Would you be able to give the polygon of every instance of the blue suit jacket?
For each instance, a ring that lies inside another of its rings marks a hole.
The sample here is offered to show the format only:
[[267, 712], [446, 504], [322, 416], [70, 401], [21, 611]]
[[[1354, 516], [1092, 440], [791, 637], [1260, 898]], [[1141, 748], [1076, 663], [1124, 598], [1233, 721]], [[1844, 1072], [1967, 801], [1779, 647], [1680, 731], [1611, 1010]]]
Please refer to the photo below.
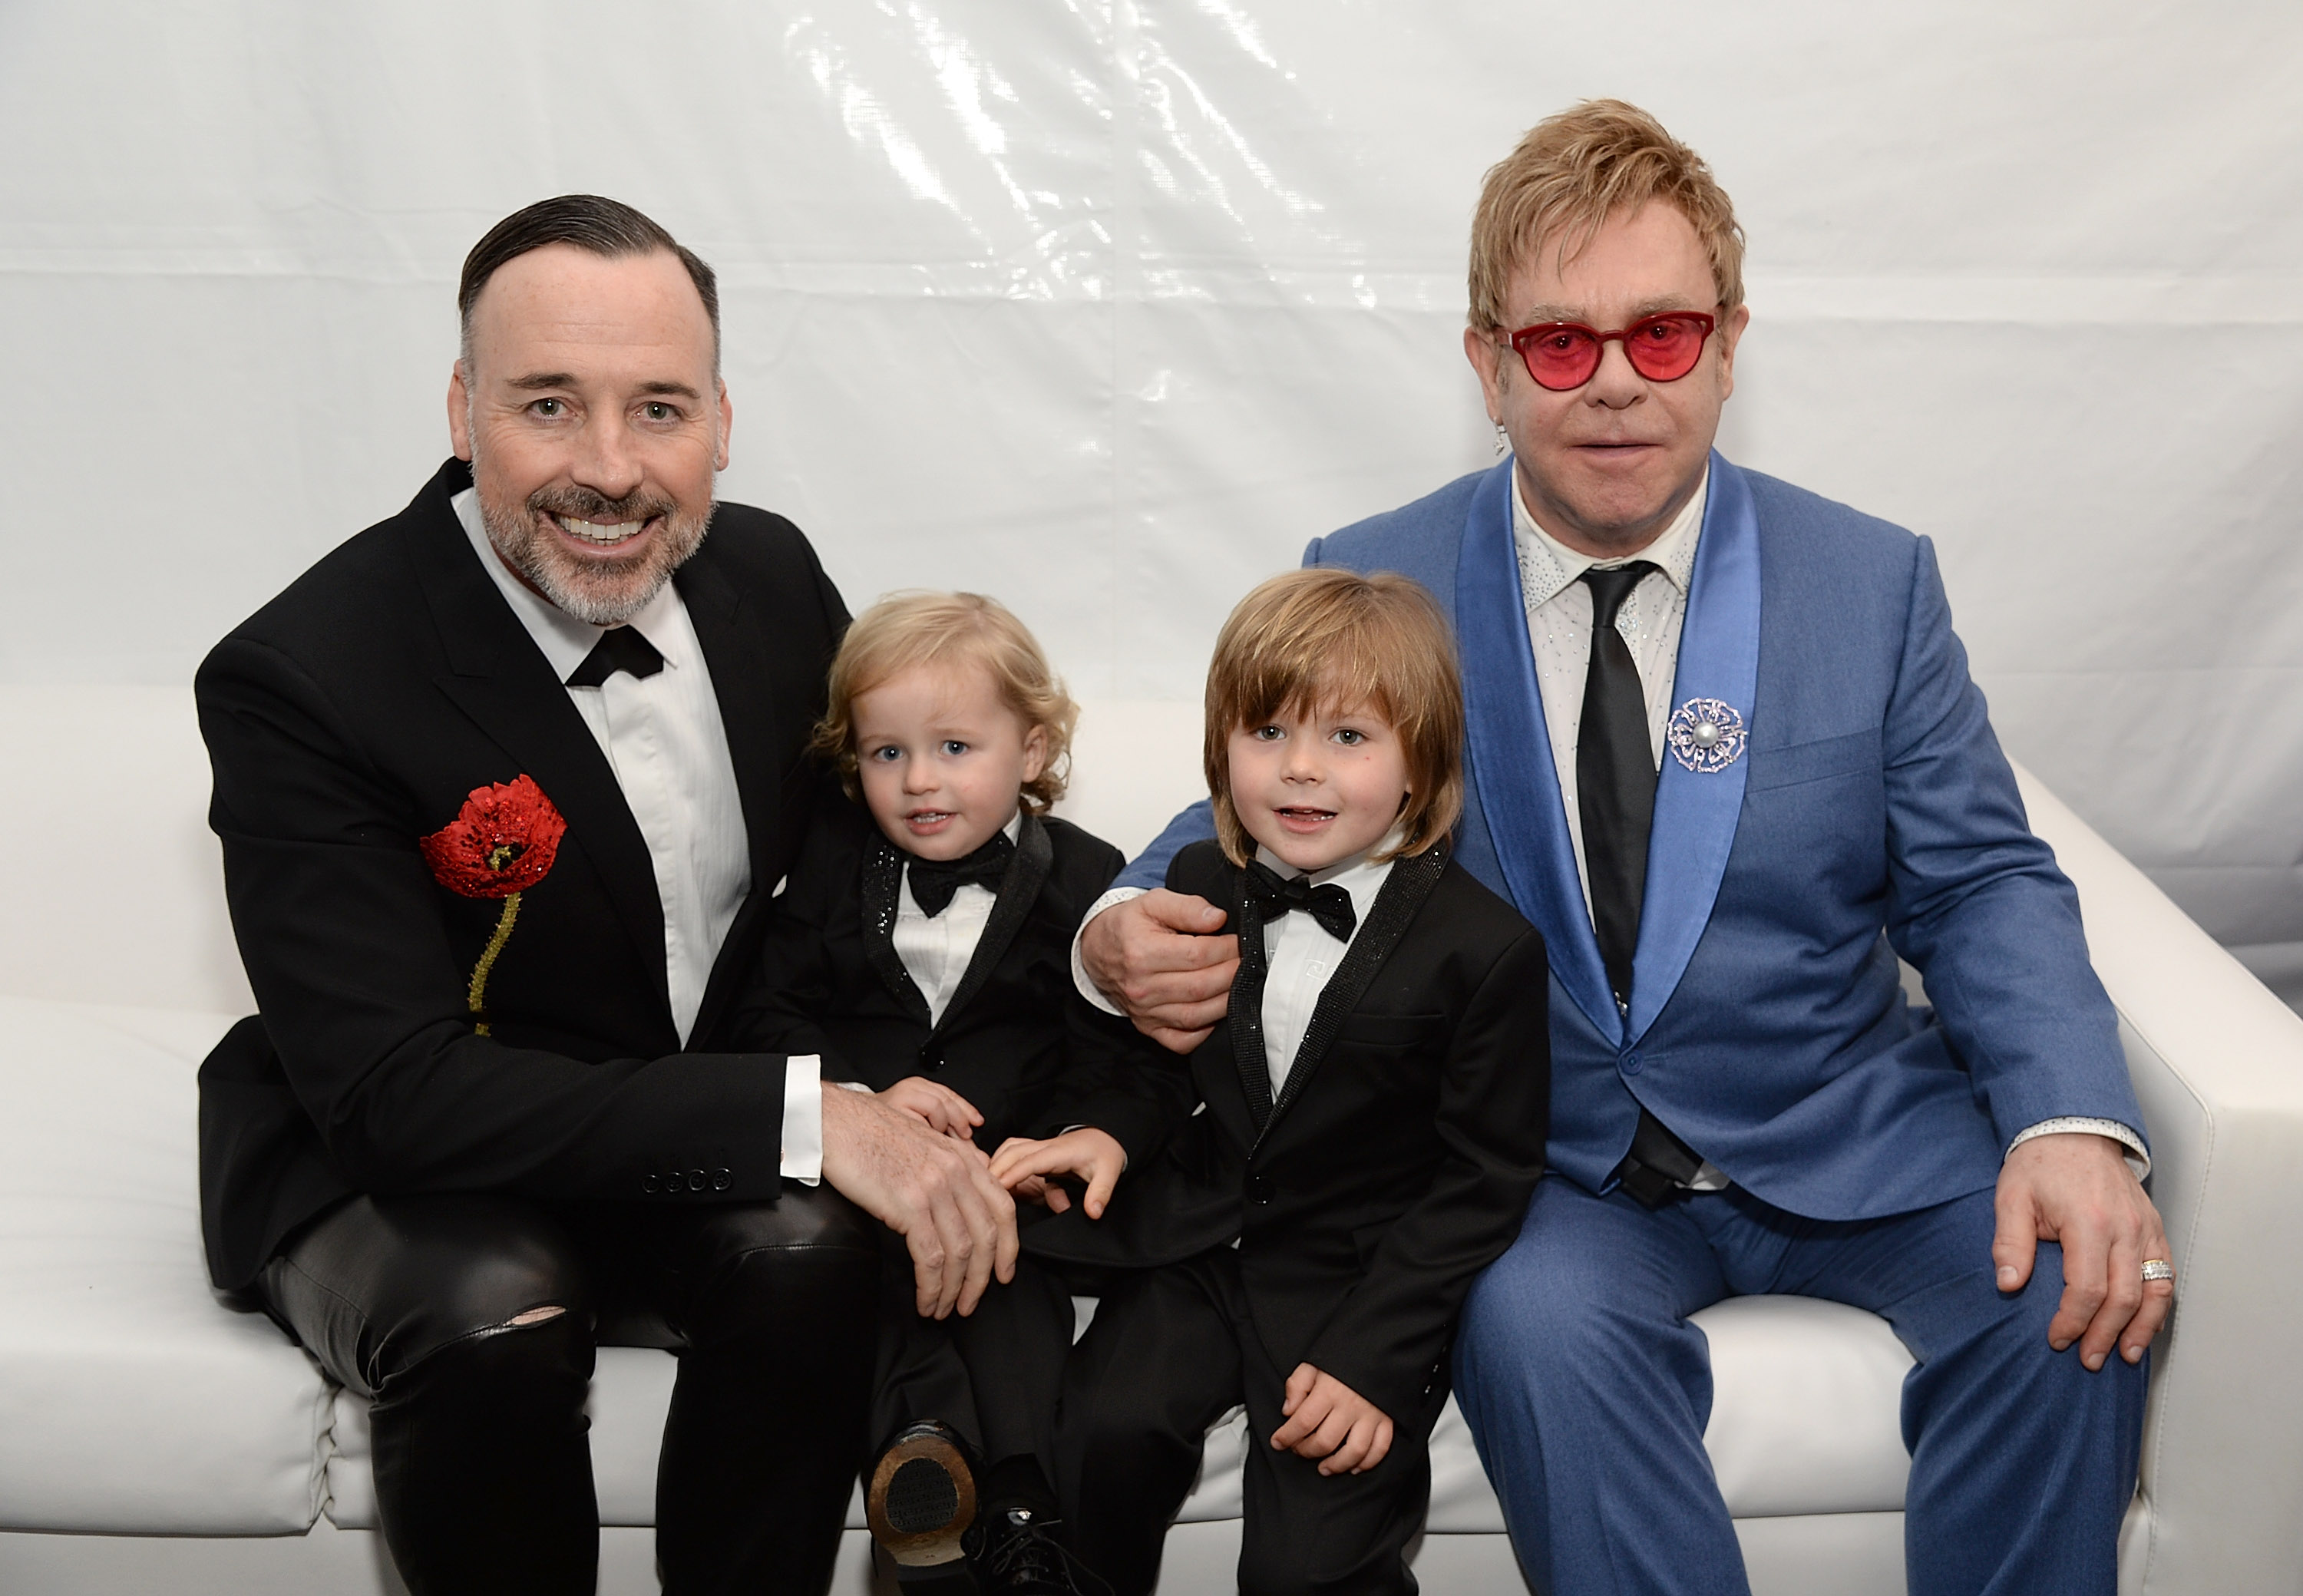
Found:
[[[1629, 1145], [1641, 1102], [1741, 1186], [1784, 1210], [1824, 1220], [1869, 1218], [1920, 1209], [1993, 1185], [2006, 1145], [2021, 1128], [2060, 1115], [2101, 1117], [2142, 1130], [2109, 1001], [2089, 964], [2074, 890], [2028, 825], [2012, 776], [1966, 667], [1928, 540], [1769, 477], [1740, 470], [1716, 453], [1672, 699], [1720, 698], [1742, 715], [1749, 747], [1724, 770], [1699, 774], [1666, 754], [1658, 790], [1630, 1016], [1620, 1017], [1608, 990], [1574, 864], [1537, 685], [1513, 545], [1509, 461], [1311, 544], [1304, 563], [1400, 571], [1425, 584], [1455, 621], [1463, 655], [1469, 731], [1466, 803], [1456, 857], [1539, 926], [1552, 962], [1552, 1167], [1599, 1192]], [[1212, 830], [1203, 804], [1179, 816], [1119, 882], [1156, 886], [1175, 850]], [[1933, 1009], [1911, 1008], [1898, 984], [1898, 953], [1923, 973]]]

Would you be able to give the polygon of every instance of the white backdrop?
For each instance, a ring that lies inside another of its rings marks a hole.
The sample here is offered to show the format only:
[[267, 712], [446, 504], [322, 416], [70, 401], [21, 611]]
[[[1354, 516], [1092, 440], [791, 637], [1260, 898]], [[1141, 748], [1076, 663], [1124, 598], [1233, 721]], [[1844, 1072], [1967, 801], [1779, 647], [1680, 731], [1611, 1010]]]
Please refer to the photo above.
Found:
[[208, 644], [333, 543], [401, 505], [446, 452], [443, 408], [460, 257], [497, 216], [544, 194], [591, 189], [639, 204], [721, 268], [737, 427], [724, 495], [785, 510], [811, 532], [852, 604], [897, 585], [974, 586], [1002, 595], [1037, 629], [1084, 697], [1186, 701], [1229, 602], [1319, 534], [1487, 463], [1491, 439], [1459, 350], [1465, 223], [1481, 172], [1533, 121], [1582, 96], [1615, 93], [1649, 106], [1713, 162], [1748, 226], [1752, 317], [1722, 443], [1731, 456], [1934, 536], [1961, 627], [2010, 748], [2291, 997], [2303, 984], [2303, 6], [1965, 0], [1897, 8], [1826, 4], [1550, 5], [1489, 0], [769, 0], [704, 4], [0, 1], [0, 465], [9, 623], [0, 629], [0, 682], [184, 681]]

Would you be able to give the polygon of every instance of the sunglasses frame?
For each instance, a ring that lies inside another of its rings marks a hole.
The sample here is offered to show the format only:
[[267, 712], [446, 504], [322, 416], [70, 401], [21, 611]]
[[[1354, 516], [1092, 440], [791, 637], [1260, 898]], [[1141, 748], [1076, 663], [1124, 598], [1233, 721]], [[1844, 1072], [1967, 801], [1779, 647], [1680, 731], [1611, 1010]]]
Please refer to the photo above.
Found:
[[[1690, 310], [1670, 310], [1652, 313], [1613, 332], [1603, 332], [1579, 322], [1554, 322], [1531, 325], [1506, 334], [1506, 342], [1520, 358], [1531, 380], [1549, 393], [1572, 392], [1585, 385], [1596, 376], [1608, 341], [1621, 342], [1634, 370], [1644, 381], [1662, 383], [1681, 380], [1700, 364], [1703, 349], [1718, 325], [1713, 314]], [[1632, 336], [1658, 321], [1695, 321], [1702, 325], [1694, 359], [1677, 376], [1666, 378], [1652, 376], [1639, 368], [1638, 361], [1631, 357]], [[1562, 387], [1547, 383], [1537, 372], [1529, 355], [1529, 346], [1562, 331], [1580, 333], [1593, 338], [1597, 352], [1590, 373], [1578, 382]]]

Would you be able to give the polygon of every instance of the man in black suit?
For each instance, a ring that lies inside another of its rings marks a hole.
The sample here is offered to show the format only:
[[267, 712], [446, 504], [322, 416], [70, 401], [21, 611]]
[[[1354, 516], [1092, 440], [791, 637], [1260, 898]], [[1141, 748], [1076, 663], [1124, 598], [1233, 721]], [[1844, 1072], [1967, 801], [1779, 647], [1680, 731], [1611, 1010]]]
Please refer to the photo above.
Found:
[[[341, 546], [216, 647], [196, 683], [236, 936], [261, 1013], [231, 1031], [201, 1070], [202, 1207], [212, 1278], [261, 1302], [340, 1381], [371, 1398], [378, 1504], [389, 1547], [413, 1592], [592, 1592], [598, 1531], [583, 1408], [597, 1338], [673, 1347], [682, 1358], [659, 1473], [659, 1554], [667, 1591], [823, 1591], [865, 1435], [880, 1219], [907, 1238], [923, 1313], [965, 1312], [1014, 1258], [1013, 1208], [974, 1151], [867, 1097], [820, 1085], [814, 1060], [735, 1051], [729, 1023], [755, 977], [766, 902], [797, 856], [821, 785], [803, 751], [846, 611], [801, 533], [782, 518], [711, 498], [730, 424], [711, 269], [630, 207], [578, 195], [534, 205], [496, 226], [467, 259], [460, 293], [464, 340], [448, 393], [452, 459], [403, 511]], [[519, 899], [484, 897], [421, 849], [500, 787], [539, 793], [566, 824], [480, 849], [466, 875], [530, 866]]]

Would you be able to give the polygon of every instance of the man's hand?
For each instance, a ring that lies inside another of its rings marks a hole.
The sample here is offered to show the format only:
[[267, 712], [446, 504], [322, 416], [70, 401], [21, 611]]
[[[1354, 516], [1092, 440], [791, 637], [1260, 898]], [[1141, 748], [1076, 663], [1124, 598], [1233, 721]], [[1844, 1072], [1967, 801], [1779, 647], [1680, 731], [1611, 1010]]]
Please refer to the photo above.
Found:
[[1362, 1473], [1376, 1466], [1387, 1456], [1394, 1436], [1394, 1422], [1378, 1407], [1337, 1379], [1303, 1362], [1287, 1379], [1283, 1410], [1287, 1419], [1270, 1439], [1271, 1447], [1318, 1461], [1321, 1475]]
[[1050, 1176], [1072, 1175], [1087, 1183], [1083, 1203], [1089, 1219], [1101, 1220], [1118, 1180], [1128, 1162], [1124, 1149], [1108, 1132], [1084, 1126], [1048, 1140], [1009, 1138], [992, 1156], [990, 1174], [1013, 1195], [1047, 1206], [1056, 1212], [1067, 1212], [1072, 1203], [1068, 1193], [1060, 1186], [1050, 1184]]
[[2112, 1138], [2079, 1133], [2042, 1135], [2013, 1149], [2003, 1166], [1996, 1190], [1996, 1231], [1992, 1249], [2001, 1292], [2020, 1290], [2031, 1276], [2037, 1240], [2056, 1240], [2063, 1250], [2064, 1290], [2047, 1337], [2057, 1353], [2079, 1341], [2081, 1360], [2089, 1370], [2100, 1370], [2115, 1343], [2129, 1364], [2138, 1362], [2168, 1317], [2174, 1294], [2173, 1281], [2144, 1282], [2140, 1274], [2145, 1259], [2172, 1259], [2160, 1217], [2127, 1165], [2122, 1146]]
[[972, 1142], [973, 1128], [983, 1123], [983, 1116], [965, 1097], [949, 1088], [922, 1077], [907, 1077], [876, 1094], [883, 1102], [915, 1116], [938, 1133]]
[[1194, 1050], [1224, 1016], [1237, 963], [1237, 938], [1214, 935], [1227, 921], [1225, 913], [1202, 899], [1158, 889], [1117, 905], [1091, 920], [1081, 935], [1081, 958], [1090, 979], [1142, 1032], [1177, 1053]]
[[970, 1144], [933, 1131], [921, 1119], [872, 1095], [825, 1084], [822, 1110], [822, 1178], [835, 1188], [905, 1238], [915, 1269], [917, 1312], [940, 1320], [953, 1312], [970, 1314], [995, 1274], [1003, 1282], [1012, 1279], [1017, 1246], [1013, 1200], [990, 1175], [987, 1158]]

